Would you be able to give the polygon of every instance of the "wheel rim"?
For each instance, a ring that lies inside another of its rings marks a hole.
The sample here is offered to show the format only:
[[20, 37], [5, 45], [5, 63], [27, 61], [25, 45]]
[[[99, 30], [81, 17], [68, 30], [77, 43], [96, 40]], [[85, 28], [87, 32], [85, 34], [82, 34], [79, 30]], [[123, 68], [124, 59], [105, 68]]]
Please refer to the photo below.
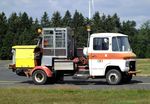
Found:
[[115, 82], [119, 81], [117, 80], [119, 79], [117, 74], [115, 73], [111, 73], [109, 76], [109, 81], [114, 83]]
[[41, 83], [44, 79], [44, 75], [40, 73], [36, 73], [35, 76], [35, 80], [39, 83]]

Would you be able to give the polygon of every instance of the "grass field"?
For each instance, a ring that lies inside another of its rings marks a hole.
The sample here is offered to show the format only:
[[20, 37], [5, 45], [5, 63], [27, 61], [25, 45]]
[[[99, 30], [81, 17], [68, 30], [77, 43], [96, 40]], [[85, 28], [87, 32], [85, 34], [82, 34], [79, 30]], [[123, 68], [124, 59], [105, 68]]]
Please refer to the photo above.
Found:
[[75, 89], [77, 90], [63, 89], [59, 90], [53, 89], [40, 89], [32, 88], [28, 89], [22, 88], [12, 88], [8, 89], [4, 88], [5, 89], [0, 89], [0, 100], [1, 104], [150, 104], [150, 90], [81, 90]]
[[137, 65], [136, 63], [137, 67], [137, 70], [141, 70], [142, 72], [138, 74], [141, 75], [146, 75], [150, 76], [150, 59], [137, 59]]

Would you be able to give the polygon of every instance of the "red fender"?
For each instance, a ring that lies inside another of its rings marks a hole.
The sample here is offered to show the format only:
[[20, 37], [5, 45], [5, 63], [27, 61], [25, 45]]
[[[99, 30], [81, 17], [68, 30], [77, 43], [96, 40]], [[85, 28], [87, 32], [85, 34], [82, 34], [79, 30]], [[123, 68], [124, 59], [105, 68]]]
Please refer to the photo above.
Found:
[[34, 71], [39, 70], [43, 70], [46, 74], [48, 77], [52, 77], [53, 72], [47, 67], [45, 66], [36, 66], [33, 70], [32, 68], [31, 75], [32, 75]]

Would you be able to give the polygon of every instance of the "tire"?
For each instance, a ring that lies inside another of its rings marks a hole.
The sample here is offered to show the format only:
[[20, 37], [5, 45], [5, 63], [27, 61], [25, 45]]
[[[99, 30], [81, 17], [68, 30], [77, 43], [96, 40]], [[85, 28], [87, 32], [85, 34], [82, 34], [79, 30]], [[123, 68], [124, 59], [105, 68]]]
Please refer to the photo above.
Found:
[[109, 70], [106, 74], [106, 80], [108, 84], [112, 85], [116, 85], [120, 84], [122, 79], [122, 75], [120, 71], [115, 69], [113, 69]]
[[43, 70], [35, 70], [37, 71], [33, 72], [32, 77], [32, 81], [33, 79], [34, 84], [38, 85], [42, 85], [46, 83], [48, 78], [46, 74]]

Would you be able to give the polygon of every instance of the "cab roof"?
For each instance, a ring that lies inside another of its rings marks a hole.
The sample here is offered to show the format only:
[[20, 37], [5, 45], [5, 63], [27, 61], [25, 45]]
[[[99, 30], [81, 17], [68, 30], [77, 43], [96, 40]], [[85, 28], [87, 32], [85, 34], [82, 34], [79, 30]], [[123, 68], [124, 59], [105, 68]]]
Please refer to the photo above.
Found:
[[119, 33], [95, 33], [90, 36], [92, 37], [110, 37], [123, 36], [127, 36], [127, 35]]

